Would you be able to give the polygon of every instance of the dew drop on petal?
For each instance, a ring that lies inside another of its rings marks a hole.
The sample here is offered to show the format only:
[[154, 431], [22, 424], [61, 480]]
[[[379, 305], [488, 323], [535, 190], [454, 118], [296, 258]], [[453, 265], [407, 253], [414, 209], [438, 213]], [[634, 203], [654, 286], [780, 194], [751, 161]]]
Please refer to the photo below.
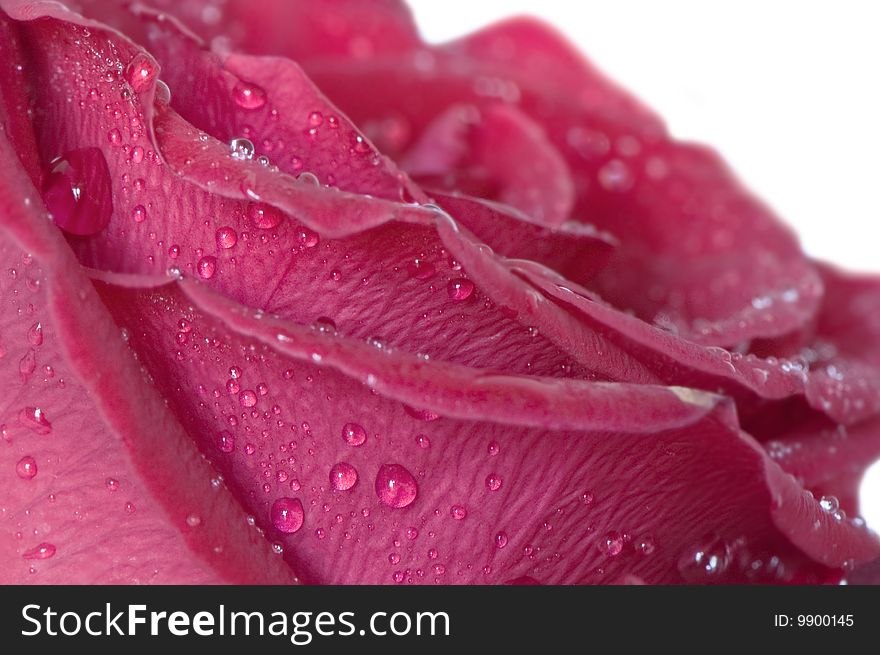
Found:
[[623, 551], [624, 545], [624, 538], [619, 532], [611, 531], [606, 534], [600, 543], [600, 549], [606, 554], [611, 557], [615, 557]]
[[252, 390], [246, 389], [239, 392], [239, 400], [241, 405], [245, 407], [252, 407], [256, 405], [258, 399], [256, 393]]
[[332, 467], [330, 471], [330, 482], [334, 489], [338, 491], [346, 491], [352, 488], [356, 483], [358, 479], [358, 475], [356, 469], [351, 464], [344, 462], [339, 462]]
[[632, 188], [634, 180], [633, 175], [627, 164], [617, 159], [613, 159], [600, 168], [598, 174], [598, 179], [601, 186], [608, 191], [617, 192], [624, 192]]
[[467, 300], [473, 293], [475, 287], [473, 282], [467, 279], [461, 278], [451, 280], [447, 286], [448, 295], [452, 300], [461, 301]]
[[22, 409], [18, 416], [18, 420], [20, 424], [38, 434], [43, 435], [49, 434], [52, 430], [52, 424], [47, 418], [44, 412], [39, 408], [30, 406]]
[[24, 456], [16, 463], [16, 474], [22, 479], [29, 480], [34, 478], [37, 474], [37, 464], [35, 459], [31, 456]]
[[496, 533], [494, 540], [496, 548], [503, 549], [508, 544], [509, 540], [508, 535], [503, 531]]
[[238, 238], [236, 232], [232, 227], [224, 226], [217, 230], [215, 235], [217, 246], [222, 249], [232, 249], [237, 243]]
[[302, 526], [304, 521], [304, 510], [301, 502], [298, 498], [283, 497], [275, 500], [272, 505], [270, 514], [273, 526], [280, 532], [289, 534], [297, 532]]
[[467, 511], [465, 507], [460, 505], [453, 505], [450, 509], [450, 513], [453, 519], [458, 520], [462, 520], [467, 517]]
[[250, 160], [254, 157], [255, 149], [254, 144], [249, 139], [241, 137], [236, 137], [231, 140], [229, 146], [230, 150], [230, 154], [234, 159], [243, 160]]
[[245, 109], [251, 110], [258, 109], [266, 104], [266, 92], [260, 87], [254, 84], [240, 80], [233, 88], [233, 98], [236, 104]]
[[342, 437], [347, 444], [354, 447], [361, 446], [366, 440], [366, 432], [363, 427], [355, 423], [346, 423], [342, 429]]
[[42, 345], [43, 341], [43, 329], [41, 323], [34, 323], [29, 329], [27, 335], [28, 340], [31, 345], [36, 347]]
[[132, 59], [124, 71], [124, 77], [135, 93], [141, 93], [155, 80], [158, 68], [154, 61], [144, 53], [138, 52]]
[[418, 420], [426, 422], [431, 422], [440, 418], [439, 414], [427, 409], [419, 409], [404, 405], [405, 412], [410, 416]]
[[402, 508], [408, 506], [415, 500], [418, 493], [418, 486], [414, 477], [406, 468], [398, 464], [385, 464], [378, 471], [375, 482], [375, 492], [382, 503], [393, 508]]
[[280, 210], [271, 205], [260, 202], [250, 202], [247, 207], [247, 214], [251, 223], [255, 228], [262, 229], [271, 229], [277, 226], [284, 220], [284, 214]]
[[486, 477], [485, 484], [487, 488], [491, 491], [496, 491], [500, 489], [502, 485], [503, 481], [499, 475], [495, 473], [491, 473]]
[[142, 205], [136, 205], [132, 210], [132, 218], [135, 223], [142, 223], [147, 217], [147, 212], [146, 208]]
[[50, 543], [43, 542], [32, 548], [23, 552], [22, 557], [27, 560], [40, 560], [52, 558], [56, 553], [56, 546]]
[[419, 447], [423, 449], [427, 449], [431, 447], [431, 443], [429, 438], [423, 434], [419, 434], [416, 438], [417, 443]]
[[66, 232], [81, 236], [94, 235], [104, 230], [110, 221], [113, 209], [110, 173], [104, 156], [98, 148], [84, 148], [70, 151], [51, 162], [43, 178], [42, 195], [54, 223]]
[[227, 453], [233, 452], [235, 447], [235, 438], [233, 434], [227, 431], [219, 433], [216, 440], [218, 449], [222, 452]]
[[197, 269], [199, 276], [205, 279], [209, 279], [213, 277], [216, 271], [217, 259], [212, 256], [204, 256], [197, 262]]
[[717, 537], [707, 536], [700, 543], [687, 549], [680, 557], [677, 564], [680, 573], [685, 580], [692, 583], [703, 583], [715, 581], [722, 577], [729, 565], [731, 555], [730, 548], [725, 541]]
[[493, 441], [488, 444], [487, 449], [487, 454], [490, 456], [497, 456], [500, 451], [500, 445], [495, 441]]

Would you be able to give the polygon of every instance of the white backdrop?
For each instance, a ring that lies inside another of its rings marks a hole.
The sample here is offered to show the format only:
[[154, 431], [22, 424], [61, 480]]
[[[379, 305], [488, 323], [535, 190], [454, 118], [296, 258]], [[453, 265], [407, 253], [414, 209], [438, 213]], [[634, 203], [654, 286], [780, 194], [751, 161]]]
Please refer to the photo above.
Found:
[[[456, 37], [503, 17], [519, 14], [535, 15], [556, 26], [585, 52], [593, 62], [664, 116], [675, 136], [714, 145], [746, 183], [796, 228], [808, 253], [855, 270], [880, 272], [880, 37], [880, 2], [869, 0], [743, 0], [733, 1], [677, 0], [409, 0], [424, 36], [434, 42]], [[880, 531], [880, 463], [870, 470], [862, 487], [863, 512], [868, 523]]]

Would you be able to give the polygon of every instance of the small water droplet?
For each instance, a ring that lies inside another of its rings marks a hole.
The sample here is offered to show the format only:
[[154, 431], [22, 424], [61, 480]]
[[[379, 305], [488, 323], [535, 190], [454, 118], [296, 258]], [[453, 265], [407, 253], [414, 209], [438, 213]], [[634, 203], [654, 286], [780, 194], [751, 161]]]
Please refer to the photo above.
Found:
[[678, 560], [678, 569], [685, 580], [694, 583], [704, 583], [719, 579], [728, 568], [730, 561], [730, 548], [723, 540], [717, 537], [707, 536], [698, 544], [686, 550]]
[[16, 463], [16, 474], [22, 479], [29, 480], [34, 478], [37, 474], [37, 464], [35, 459], [31, 456], [24, 456]]
[[200, 516], [196, 514], [189, 514], [186, 518], [186, 522], [189, 527], [193, 528], [197, 527], [201, 525], [202, 521]]
[[252, 407], [256, 405], [258, 400], [256, 393], [252, 390], [246, 389], [239, 392], [239, 401], [242, 406], [247, 407]]
[[308, 118], [308, 122], [311, 127], [318, 127], [322, 125], [324, 121], [324, 115], [319, 111], [314, 111], [309, 114]]
[[472, 295], [475, 288], [474, 284], [470, 280], [462, 278], [450, 280], [447, 286], [448, 295], [452, 299], [458, 301], [463, 301], [468, 299]]
[[267, 97], [265, 91], [260, 87], [254, 84], [240, 80], [235, 85], [232, 92], [235, 103], [245, 109], [251, 110], [258, 109], [265, 105]]
[[590, 506], [594, 503], [595, 499], [594, 494], [590, 491], [586, 491], [581, 494], [581, 499], [584, 505]]
[[346, 491], [352, 488], [356, 483], [358, 479], [358, 475], [356, 469], [350, 464], [346, 462], [339, 462], [332, 467], [330, 471], [330, 482], [334, 489], [338, 491]]
[[598, 174], [598, 178], [600, 185], [608, 191], [617, 192], [624, 192], [629, 190], [633, 186], [634, 180], [633, 174], [628, 165], [622, 161], [617, 159], [612, 159], [600, 168]]
[[439, 414], [427, 409], [417, 409], [404, 404], [404, 409], [407, 414], [415, 419], [426, 422], [431, 422], [440, 418]]
[[43, 341], [43, 329], [41, 323], [34, 323], [29, 329], [27, 335], [28, 340], [30, 344], [36, 347], [42, 345]]
[[42, 187], [43, 198], [55, 224], [68, 233], [81, 236], [94, 235], [104, 230], [109, 223], [113, 210], [110, 173], [104, 156], [98, 148], [85, 148], [70, 151], [51, 162], [45, 175]]
[[624, 544], [624, 540], [621, 534], [615, 531], [608, 532], [600, 543], [600, 549], [606, 554], [611, 557], [615, 557], [623, 551]]
[[467, 517], [467, 511], [465, 507], [460, 505], [453, 505], [450, 509], [450, 513], [453, 519], [458, 520], [462, 520]]
[[213, 277], [216, 271], [217, 259], [213, 256], [204, 256], [197, 262], [197, 269], [199, 276], [205, 279], [209, 279]]
[[402, 508], [408, 506], [416, 499], [418, 492], [418, 486], [414, 477], [406, 468], [398, 464], [386, 464], [379, 469], [375, 482], [375, 492], [382, 503], [393, 508]]
[[419, 434], [416, 438], [417, 443], [419, 447], [423, 449], [427, 449], [431, 447], [431, 443], [429, 438], [423, 434]]
[[232, 249], [237, 243], [238, 237], [236, 231], [231, 227], [225, 226], [218, 229], [215, 235], [217, 246], [222, 249]]
[[270, 514], [272, 523], [278, 531], [289, 534], [297, 532], [302, 527], [304, 520], [304, 510], [301, 502], [298, 498], [283, 497], [276, 499], [272, 505]]
[[18, 420], [20, 424], [38, 434], [43, 435], [49, 434], [52, 430], [52, 424], [47, 418], [44, 412], [39, 408], [30, 406], [22, 409], [18, 416]]
[[23, 552], [22, 557], [27, 560], [42, 560], [52, 558], [57, 552], [56, 546], [50, 543], [43, 542], [32, 548]]
[[229, 145], [230, 149], [230, 153], [233, 158], [240, 160], [250, 160], [254, 157], [255, 149], [254, 144], [249, 139], [241, 137], [236, 137], [231, 140]]
[[119, 481], [113, 478], [106, 478], [105, 485], [109, 491], [114, 492], [119, 489]]
[[233, 452], [235, 447], [235, 438], [233, 434], [227, 431], [219, 433], [216, 440], [218, 449], [222, 452], [227, 453]]
[[487, 447], [487, 454], [490, 456], [497, 456], [500, 451], [500, 445], [495, 441], [491, 441]]
[[342, 437], [348, 445], [356, 447], [362, 445], [366, 440], [366, 432], [363, 427], [355, 423], [346, 423], [342, 429]]
[[822, 496], [819, 501], [819, 505], [825, 512], [832, 513], [839, 509], [839, 501], [836, 496], [831, 495], [829, 496]]
[[500, 489], [502, 485], [503, 481], [499, 475], [495, 473], [491, 473], [486, 477], [485, 482], [487, 488], [491, 491], [496, 491]]
[[142, 205], [136, 205], [132, 210], [132, 218], [135, 223], [142, 223], [147, 217], [147, 212], [146, 208]]
[[335, 323], [332, 319], [325, 317], [320, 317], [314, 322], [313, 326], [320, 334], [337, 335], [337, 327]]

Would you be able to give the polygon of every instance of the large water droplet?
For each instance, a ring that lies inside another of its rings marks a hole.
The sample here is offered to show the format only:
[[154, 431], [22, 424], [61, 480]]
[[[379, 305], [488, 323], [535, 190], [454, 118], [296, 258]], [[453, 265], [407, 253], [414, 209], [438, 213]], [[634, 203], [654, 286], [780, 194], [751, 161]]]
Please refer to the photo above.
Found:
[[600, 543], [600, 549], [606, 554], [611, 557], [615, 557], [622, 552], [625, 544], [623, 536], [618, 532], [612, 531], [607, 533]]
[[297, 532], [302, 526], [304, 521], [304, 510], [301, 501], [296, 498], [283, 497], [275, 500], [271, 508], [271, 520], [273, 525], [278, 531], [289, 534]]
[[271, 205], [260, 202], [250, 202], [247, 207], [247, 213], [251, 223], [255, 228], [262, 229], [271, 229], [279, 225], [284, 218], [284, 214], [278, 209]]
[[356, 484], [358, 477], [357, 471], [352, 465], [345, 462], [339, 462], [332, 467], [330, 473], [330, 482], [334, 489], [338, 491], [346, 491], [350, 489]]
[[22, 409], [18, 416], [18, 420], [20, 424], [38, 434], [43, 435], [49, 434], [52, 430], [52, 425], [40, 408], [28, 406]]
[[238, 137], [232, 139], [230, 142], [230, 153], [233, 158], [241, 160], [250, 160], [253, 158], [255, 150], [254, 144], [247, 138]]
[[138, 52], [132, 59], [124, 71], [124, 77], [135, 93], [140, 93], [146, 89], [155, 80], [158, 68], [154, 61], [145, 54]]
[[342, 437], [348, 445], [356, 447], [362, 445], [366, 440], [367, 435], [363, 427], [355, 423], [346, 423], [342, 429]]
[[460, 278], [451, 280], [448, 284], [447, 289], [449, 297], [454, 300], [459, 301], [467, 300], [473, 293], [475, 287], [473, 282], [467, 279]]
[[694, 583], [705, 583], [719, 580], [728, 568], [731, 555], [730, 548], [725, 541], [717, 537], [706, 536], [699, 544], [686, 550], [679, 559], [678, 568], [682, 576], [686, 581]]
[[375, 481], [375, 491], [380, 500], [386, 505], [393, 508], [402, 508], [411, 504], [415, 499], [418, 493], [418, 488], [415, 478], [406, 468], [398, 464], [386, 464], [380, 468]]
[[97, 234], [107, 227], [113, 211], [111, 180], [108, 167], [102, 152], [96, 148], [84, 148], [70, 151], [52, 161], [45, 175], [42, 190], [44, 200], [55, 224], [68, 233], [81, 236]]
[[26, 480], [29, 480], [33, 478], [37, 475], [37, 464], [35, 459], [31, 456], [24, 456], [16, 463], [16, 472], [19, 477]]
[[251, 110], [260, 108], [266, 103], [266, 92], [260, 87], [254, 84], [240, 80], [233, 88], [233, 98], [237, 105], [245, 109]]
[[40, 560], [52, 558], [56, 553], [56, 546], [50, 543], [44, 543], [39, 544], [35, 547], [25, 551], [21, 554], [23, 558], [29, 560]]

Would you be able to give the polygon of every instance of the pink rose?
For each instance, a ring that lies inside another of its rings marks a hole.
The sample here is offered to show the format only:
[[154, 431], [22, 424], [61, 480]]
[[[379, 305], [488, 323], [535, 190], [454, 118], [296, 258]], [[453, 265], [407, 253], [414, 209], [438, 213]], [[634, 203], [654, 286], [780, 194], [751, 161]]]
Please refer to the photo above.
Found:
[[835, 582], [880, 555], [879, 539], [855, 516], [859, 475], [880, 453], [880, 279], [852, 276], [807, 259], [788, 228], [742, 187], [712, 151], [672, 140], [658, 117], [605, 78], [547, 27], [515, 19], [438, 48], [422, 44], [405, 8], [395, 2], [225, 2], [80, 2], [0, 1], [0, 292], [5, 310], [0, 314], [2, 583], [588, 583]]

